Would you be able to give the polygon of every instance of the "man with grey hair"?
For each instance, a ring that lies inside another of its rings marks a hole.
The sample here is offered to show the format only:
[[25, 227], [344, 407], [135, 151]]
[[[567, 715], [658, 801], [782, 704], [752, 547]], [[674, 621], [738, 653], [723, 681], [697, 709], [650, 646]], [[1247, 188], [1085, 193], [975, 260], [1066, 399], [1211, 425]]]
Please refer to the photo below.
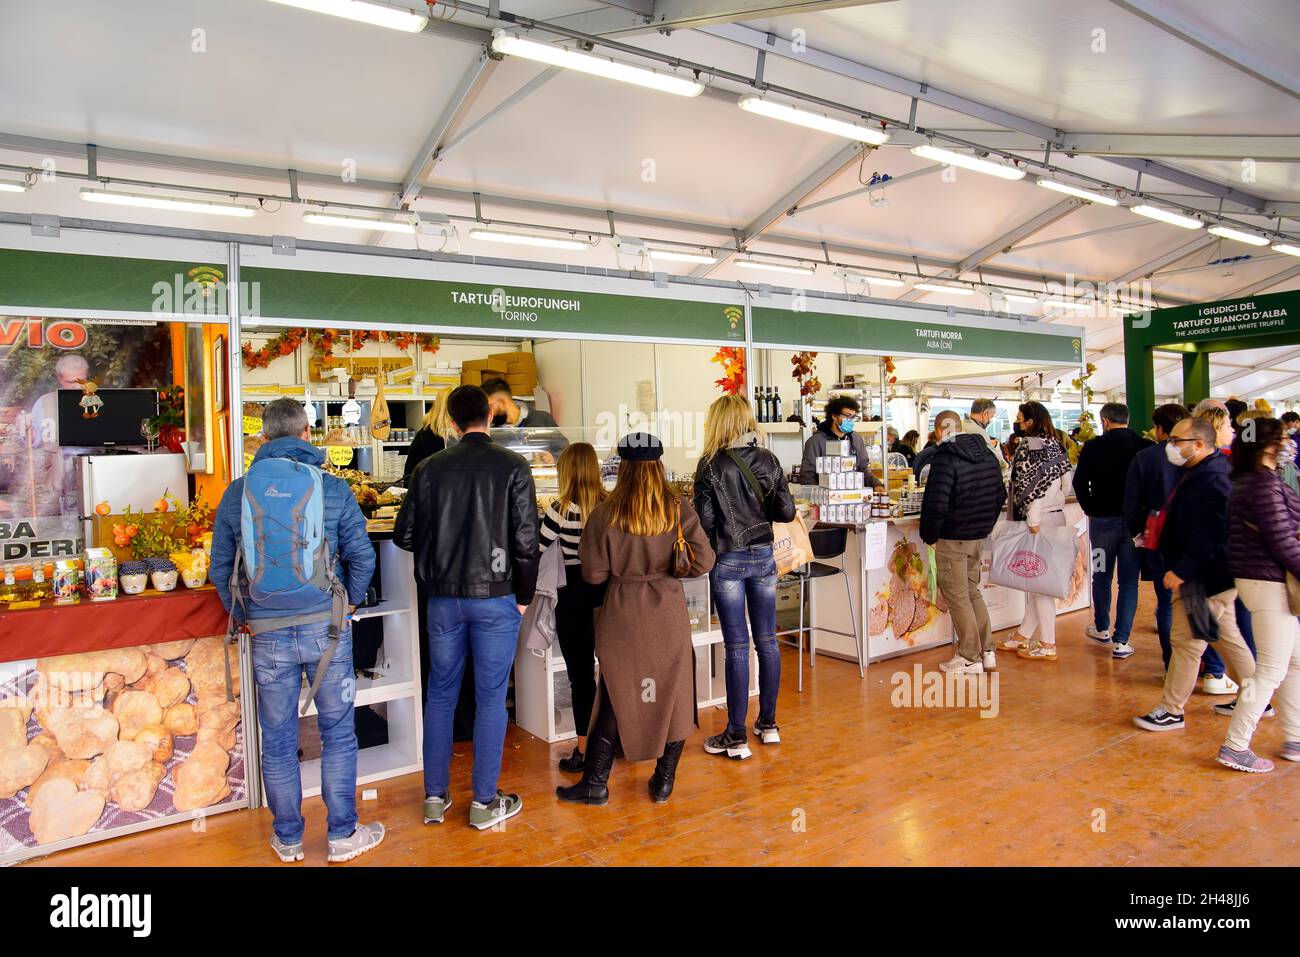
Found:
[[[238, 595], [232, 595], [231, 579], [242, 542], [246, 511], [250, 529], [257, 524], [269, 539], [286, 528], [291, 542], [301, 516], [310, 513], [312, 503], [321, 506], [327, 551], [336, 582], [346, 591], [347, 617], [363, 601], [377, 563], [364, 518], [347, 483], [336, 476], [321, 472], [323, 452], [308, 442], [309, 424], [304, 406], [296, 399], [283, 398], [270, 402], [263, 411], [262, 432], [267, 441], [257, 451], [249, 471], [255, 473], [259, 463], [285, 459], [297, 465], [279, 471], [303, 478], [303, 489], [312, 489], [318, 476], [319, 492], [289, 493], [281, 480], [266, 486], [254, 473], [249, 499], [245, 498], [246, 477], [233, 480], [218, 505], [213, 532], [211, 579], [228, 611], [237, 602], [236, 616], [251, 637], [261, 736], [262, 774], [274, 820], [272, 848], [285, 863], [304, 859], [301, 777], [298, 762], [298, 714], [304, 669], [313, 689], [322, 748], [321, 789], [327, 812], [329, 862], [347, 861], [377, 846], [385, 834], [382, 823], [358, 824], [355, 798], [357, 747], [353, 706], [355, 682], [350, 628], [345, 624], [336, 642], [332, 636], [332, 592], [304, 586], [295, 590], [311, 593], [299, 608], [264, 607], [254, 600], [247, 587], [248, 562], [243, 563]], [[259, 554], [265, 564], [288, 567], [293, 557], [276, 553], [274, 562]], [[319, 503], [303, 501], [319, 493]], [[327, 663], [322, 656], [334, 649]]]
[[53, 493], [59, 496], [59, 509], [65, 513], [75, 511], [76, 494], [75, 471], [68, 459], [86, 450], [71, 449], [65, 450], [60, 447], [58, 432], [58, 390], [81, 390], [80, 380], [89, 378], [89, 366], [85, 357], [78, 353], [62, 354], [55, 362], [53, 370], [57, 385], [55, 389], [40, 396], [31, 407], [31, 448], [42, 450], [46, 464], [44, 476], [38, 480], [46, 493]]
[[997, 411], [995, 402], [987, 398], [980, 398], [973, 401], [969, 417], [963, 421], [963, 433], [972, 434], [982, 437], [988, 447], [995, 454], [1001, 466], [1003, 458], [999, 451], [999, 442], [989, 434], [989, 427], [996, 417]]
[[[1081, 449], [1073, 479], [1073, 487], [1079, 504], [1089, 519], [1089, 537], [1092, 553], [1092, 601], [1094, 622], [1086, 627], [1085, 634], [1096, 643], [1111, 648], [1112, 658], [1125, 659], [1134, 653], [1129, 640], [1138, 602], [1140, 570], [1136, 546], [1125, 528], [1124, 505], [1127, 474], [1135, 455], [1153, 443], [1129, 428], [1129, 408], [1120, 402], [1108, 402], [1099, 410], [1103, 434], [1086, 442]], [[1111, 627], [1112, 580], [1119, 581], [1113, 633]]]

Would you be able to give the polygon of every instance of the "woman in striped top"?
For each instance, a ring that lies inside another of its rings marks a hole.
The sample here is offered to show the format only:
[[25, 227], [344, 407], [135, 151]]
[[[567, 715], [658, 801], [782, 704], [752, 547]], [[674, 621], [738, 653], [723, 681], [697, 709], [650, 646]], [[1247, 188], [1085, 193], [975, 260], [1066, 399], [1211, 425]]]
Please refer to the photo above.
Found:
[[563, 450], [557, 462], [559, 494], [546, 508], [539, 527], [541, 550], [558, 540], [566, 570], [565, 586], [559, 589], [556, 608], [556, 631], [570, 686], [579, 744], [569, 756], [560, 760], [559, 767], [564, 771], [581, 772], [585, 766], [581, 743], [588, 730], [596, 691], [594, 610], [603, 602], [604, 586], [589, 585], [583, 578], [578, 549], [583, 529], [590, 514], [608, 495], [601, 482], [600, 465], [593, 446], [586, 443], [574, 443]]

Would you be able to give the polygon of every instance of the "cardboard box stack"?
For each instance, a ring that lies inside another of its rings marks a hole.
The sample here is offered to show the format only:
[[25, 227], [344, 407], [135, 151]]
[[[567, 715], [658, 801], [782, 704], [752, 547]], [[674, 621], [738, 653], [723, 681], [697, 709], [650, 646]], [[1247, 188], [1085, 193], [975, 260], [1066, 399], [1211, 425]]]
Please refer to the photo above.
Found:
[[537, 384], [537, 372], [534, 355], [530, 352], [517, 351], [508, 353], [494, 354], [487, 359], [495, 366], [504, 368], [504, 376], [510, 384], [512, 394], [516, 396], [532, 396]]

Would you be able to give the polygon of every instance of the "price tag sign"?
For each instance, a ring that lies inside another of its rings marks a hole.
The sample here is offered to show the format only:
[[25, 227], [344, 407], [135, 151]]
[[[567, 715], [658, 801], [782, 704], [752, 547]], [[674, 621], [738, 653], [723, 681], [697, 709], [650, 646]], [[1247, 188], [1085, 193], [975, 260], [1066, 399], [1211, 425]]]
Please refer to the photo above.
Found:
[[249, 453], [245, 452], [243, 458], [243, 467], [245, 472], [250, 468], [255, 456], [255, 453]]
[[887, 535], [889, 527], [888, 523], [883, 521], [876, 521], [866, 525], [864, 533], [866, 537], [865, 546], [865, 567], [869, 570], [884, 568], [887, 562]]
[[261, 433], [263, 424], [261, 419], [250, 416], [243, 416], [242, 427], [244, 435], [256, 435]]
[[344, 446], [330, 446], [327, 450], [328, 458], [331, 464], [337, 467], [343, 467], [348, 465], [352, 462], [354, 455], [354, 451], [352, 447]]

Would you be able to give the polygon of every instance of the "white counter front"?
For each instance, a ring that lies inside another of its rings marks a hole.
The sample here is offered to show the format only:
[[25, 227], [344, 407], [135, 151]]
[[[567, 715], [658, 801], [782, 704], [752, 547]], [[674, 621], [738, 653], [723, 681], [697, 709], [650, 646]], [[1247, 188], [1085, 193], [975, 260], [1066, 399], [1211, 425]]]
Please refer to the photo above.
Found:
[[[928, 551], [919, 534], [919, 517], [886, 520], [884, 566], [872, 568], [867, 546], [870, 529], [868, 525], [847, 526], [848, 540], [845, 555], [828, 563], [837, 564], [842, 561], [850, 580], [852, 617], [842, 577], [834, 576], [814, 580], [809, 605], [812, 626], [850, 632], [853, 619], [866, 637], [865, 647], [868, 660], [874, 661], [949, 644], [954, 640], [952, 623], [937, 587], [931, 600]], [[1058, 615], [1089, 606], [1091, 597], [1086, 516], [1073, 501], [1065, 506], [1065, 518], [1075, 529], [1079, 539], [1069, 596], [1057, 601]], [[1025, 610], [1025, 593], [987, 583], [990, 554], [986, 543], [983, 559], [981, 588], [995, 631], [1020, 624]], [[815, 630], [811, 645], [816, 653], [856, 661], [854, 639]]]

